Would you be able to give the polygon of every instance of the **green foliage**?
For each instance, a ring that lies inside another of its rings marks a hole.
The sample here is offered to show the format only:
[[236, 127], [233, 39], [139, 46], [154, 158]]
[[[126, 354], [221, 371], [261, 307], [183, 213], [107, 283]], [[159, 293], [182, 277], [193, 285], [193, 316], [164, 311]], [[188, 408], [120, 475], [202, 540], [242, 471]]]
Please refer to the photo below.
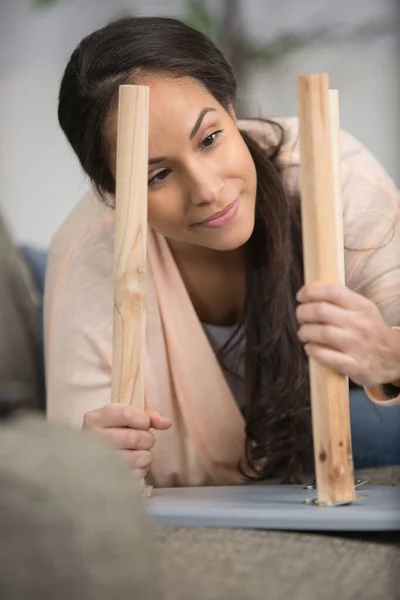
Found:
[[[376, 18], [348, 29], [337, 29], [333, 26], [327, 25], [303, 30], [282, 32], [265, 43], [259, 43], [250, 37], [244, 36], [242, 49], [245, 67], [260, 66], [264, 68], [277, 62], [285, 57], [313, 44], [325, 40], [331, 43], [344, 43], [362, 41], [369, 41], [380, 36], [397, 34], [397, 20], [384, 17]], [[205, 0], [187, 0], [188, 9], [184, 18], [185, 22], [199, 30], [210, 38], [224, 52], [229, 51], [229, 43], [226, 39], [224, 17], [217, 15], [215, 11], [210, 10]], [[246, 0], [242, 0], [245, 6]]]
[[[396, 29], [397, 23], [392, 19], [383, 18], [360, 24], [349, 31], [336, 32], [334, 28], [327, 26], [307, 30], [282, 32], [265, 43], [259, 43], [245, 35], [242, 46], [244, 67], [260, 66], [264, 68], [277, 62], [281, 59], [291, 54], [323, 39], [339, 43], [351, 40], [364, 39], [368, 40], [381, 35], [393, 34]], [[205, 0], [187, 0], [187, 9], [182, 18], [185, 22], [205, 34], [224, 52], [229, 52], [230, 41], [227, 40], [224, 16], [209, 8]], [[57, 4], [63, 0], [32, 0], [34, 7], [44, 9]], [[126, 12], [117, 16], [127, 16]]]
[[40, 9], [49, 7], [58, 3], [60, 1], [58, 0], [34, 0], [33, 3], [34, 7]]
[[187, 0], [187, 9], [185, 14], [183, 15], [182, 20], [191, 26], [195, 28], [211, 39], [220, 49], [224, 49], [225, 43], [224, 29], [222, 20], [217, 18], [208, 8], [205, 0]]
[[[322, 27], [315, 30], [296, 32], [285, 32], [281, 33], [274, 39], [269, 40], [267, 43], [258, 43], [252, 39], [245, 36], [243, 42], [243, 57], [245, 66], [249, 67], [257, 65], [265, 67], [276, 62], [285, 56], [305, 47], [309, 44], [317, 41], [327, 35], [328, 31], [328, 27]], [[205, 0], [188, 0], [188, 9], [184, 19], [186, 23], [199, 30], [210, 38], [223, 51], [229, 51], [228, 44], [225, 33], [225, 25], [223, 17], [218, 16], [209, 10]]]
[[304, 31], [300, 33], [290, 32], [284, 32], [280, 34], [274, 39], [265, 44], [255, 44], [250, 41], [245, 45], [244, 52], [246, 62], [252, 65], [258, 64], [264, 66], [274, 63], [288, 55], [308, 46], [313, 43], [323, 39], [327, 34], [327, 28], [322, 27], [316, 30]]

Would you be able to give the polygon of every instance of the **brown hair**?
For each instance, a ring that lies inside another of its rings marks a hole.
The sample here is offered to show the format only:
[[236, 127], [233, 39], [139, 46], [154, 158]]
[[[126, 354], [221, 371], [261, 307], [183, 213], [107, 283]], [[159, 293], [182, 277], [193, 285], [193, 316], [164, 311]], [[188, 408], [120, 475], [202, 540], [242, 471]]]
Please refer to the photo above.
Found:
[[[300, 473], [312, 468], [312, 443], [307, 361], [297, 336], [295, 293], [303, 283], [300, 211], [298, 198], [289, 198], [284, 189], [280, 175], [279, 153], [284, 133], [281, 129], [281, 141], [268, 151], [263, 150], [247, 133], [241, 132], [254, 161], [258, 180], [254, 231], [246, 246], [247, 284], [245, 311], [239, 325], [245, 325], [246, 345], [246, 448], [247, 464], [240, 467], [248, 477], [256, 480], [278, 477], [285, 481], [296, 481]], [[212, 96], [225, 108], [235, 104], [236, 82], [233, 72], [223, 55], [208, 38], [194, 29], [175, 19], [145, 17], [117, 20], [84, 38], [74, 51], [64, 73], [60, 87], [58, 114], [60, 124], [86, 173], [103, 199], [115, 191], [115, 181], [107, 165], [103, 127], [120, 85], [129, 81], [135, 71], [167, 73], [171, 76], [194, 78], [203, 84]], [[239, 342], [235, 333], [228, 347]]]

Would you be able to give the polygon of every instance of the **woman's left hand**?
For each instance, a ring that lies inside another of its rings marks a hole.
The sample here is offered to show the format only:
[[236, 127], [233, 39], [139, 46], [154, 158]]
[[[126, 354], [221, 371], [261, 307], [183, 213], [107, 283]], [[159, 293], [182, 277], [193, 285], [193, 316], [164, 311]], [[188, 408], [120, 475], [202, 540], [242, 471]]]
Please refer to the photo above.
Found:
[[400, 379], [400, 331], [390, 328], [384, 321], [376, 305], [365, 297], [352, 291], [343, 285], [316, 283], [304, 285], [296, 297], [299, 303], [296, 313], [300, 326], [298, 333], [300, 340], [305, 344], [304, 349], [308, 356], [340, 373], [347, 375], [356, 383], [367, 387], [391, 382]]

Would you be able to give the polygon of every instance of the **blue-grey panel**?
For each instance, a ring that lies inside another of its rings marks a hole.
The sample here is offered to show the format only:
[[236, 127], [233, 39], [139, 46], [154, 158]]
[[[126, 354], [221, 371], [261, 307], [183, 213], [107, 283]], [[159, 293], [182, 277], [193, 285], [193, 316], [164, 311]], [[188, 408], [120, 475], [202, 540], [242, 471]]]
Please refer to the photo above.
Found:
[[325, 507], [306, 503], [316, 495], [315, 490], [307, 491], [301, 486], [280, 486], [251, 485], [247, 486], [159, 489], [153, 490], [149, 503], [149, 512], [160, 524], [174, 526], [194, 526], [309, 531], [400, 531], [400, 487], [388, 486], [364, 486], [357, 491], [357, 500], [351, 504], [345, 506]]

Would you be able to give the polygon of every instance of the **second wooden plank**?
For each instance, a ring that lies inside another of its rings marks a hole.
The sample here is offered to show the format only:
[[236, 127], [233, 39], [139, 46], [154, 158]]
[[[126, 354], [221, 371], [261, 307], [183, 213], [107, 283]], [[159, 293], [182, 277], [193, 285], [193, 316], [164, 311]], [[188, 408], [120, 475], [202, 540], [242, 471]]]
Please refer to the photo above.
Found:
[[[341, 283], [343, 279], [342, 250], [342, 239], [338, 226], [338, 212], [335, 201], [338, 197], [338, 185], [334, 180], [340, 170], [333, 162], [338, 152], [332, 149], [337, 140], [332, 130], [328, 78], [326, 74], [298, 76], [298, 104], [300, 139], [300, 168], [304, 266], [306, 283], [317, 282]], [[348, 381], [346, 377], [310, 359], [309, 363], [315, 464], [318, 498], [318, 503], [333, 504], [353, 501], [355, 497], [350, 422]]]

